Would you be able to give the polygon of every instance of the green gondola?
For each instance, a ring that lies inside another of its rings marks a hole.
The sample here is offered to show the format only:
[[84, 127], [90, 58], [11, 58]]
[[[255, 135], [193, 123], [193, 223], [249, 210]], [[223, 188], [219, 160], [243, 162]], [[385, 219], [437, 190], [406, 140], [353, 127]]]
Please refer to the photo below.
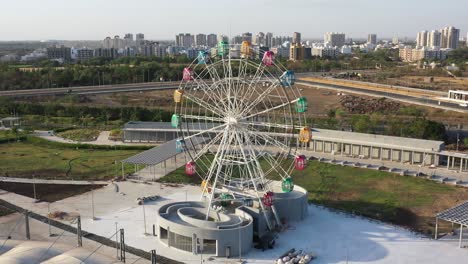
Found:
[[288, 177], [289, 178], [284, 179], [282, 183], [282, 191], [288, 193], [286, 192], [291, 192], [294, 188], [294, 184], [292, 178]]

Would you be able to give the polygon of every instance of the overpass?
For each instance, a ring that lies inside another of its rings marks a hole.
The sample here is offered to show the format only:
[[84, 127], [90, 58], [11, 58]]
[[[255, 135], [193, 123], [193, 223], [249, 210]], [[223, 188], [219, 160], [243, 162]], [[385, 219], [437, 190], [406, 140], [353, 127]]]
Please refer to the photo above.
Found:
[[345, 92], [370, 96], [377, 97], [383, 97], [407, 103], [431, 107], [463, 113], [468, 113], [468, 108], [461, 106], [457, 102], [444, 101], [440, 98], [446, 95], [446, 93], [435, 91], [426, 90], [407, 87], [383, 85], [374, 83], [370, 83], [327, 78], [311, 77], [304, 77], [298, 79], [297, 83], [305, 86], [336, 90], [340, 92]]
[[84, 86], [61, 88], [27, 89], [29, 90], [16, 90], [0, 91], [0, 96], [9, 97], [20, 97], [43, 96], [61, 95], [76, 94], [102, 94], [106, 93], [127, 92], [135, 92], [157, 90], [161, 90], [174, 89], [178, 88], [180, 82], [178, 81], [176, 82], [152, 82], [146, 83], [124, 84], [109, 85], [91, 86]]

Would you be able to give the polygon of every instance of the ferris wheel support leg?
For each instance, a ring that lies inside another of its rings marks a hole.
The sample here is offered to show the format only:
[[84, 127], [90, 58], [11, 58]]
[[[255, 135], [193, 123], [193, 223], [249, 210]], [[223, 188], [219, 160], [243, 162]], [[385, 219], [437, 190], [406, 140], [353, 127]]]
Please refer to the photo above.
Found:
[[[256, 182], [254, 178], [254, 173], [253, 173], [251, 168], [250, 168], [249, 164], [246, 164], [250, 177], [252, 181], [255, 192], [257, 197], [259, 201], [260, 206], [264, 215], [266, 222], [268, 226], [269, 230], [273, 230], [273, 228], [266, 210], [259, 195], [259, 194]], [[247, 159], [244, 148], [243, 148], [242, 144], [238, 145], [240, 146], [241, 152], [245, 160], [247, 160]], [[238, 141], [241, 142], [242, 142], [237, 132], [235, 133]]]
[[[217, 181], [222, 168], [222, 166], [221, 161], [218, 165], [216, 174], [211, 193], [209, 196], [209, 201], [207, 210], [206, 219], [204, 220], [208, 220], [210, 211], [211, 209], [212, 203], [216, 189]], [[217, 160], [222, 160], [224, 153], [226, 149], [226, 145], [229, 144], [230, 138], [228, 141], [228, 137], [227, 133], [228, 129], [224, 130], [224, 135], [222, 144], [220, 145], [221, 149], [219, 150], [218, 151], [217, 156], [219, 153], [219, 159]], [[216, 156], [213, 162], [213, 166], [210, 170], [210, 176], [209, 174], [208, 183], [213, 173], [214, 167], [215, 162], [216, 164]], [[205, 189], [208, 187], [206, 186], [203, 188]], [[202, 192], [202, 196], [203, 194], [205, 192]]]
[[277, 226], [280, 227], [282, 226], [279, 216], [279, 215], [276, 209], [275, 205], [272, 205], [271, 207], [273, 215], [274, 215], [276, 222]]

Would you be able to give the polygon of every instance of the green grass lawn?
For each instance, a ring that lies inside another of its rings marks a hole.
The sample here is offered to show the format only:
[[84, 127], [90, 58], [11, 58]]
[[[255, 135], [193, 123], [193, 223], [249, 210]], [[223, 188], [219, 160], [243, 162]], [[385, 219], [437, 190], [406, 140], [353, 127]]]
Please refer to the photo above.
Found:
[[[433, 231], [435, 214], [468, 199], [468, 190], [464, 188], [446, 185], [424, 179], [407, 176], [403, 176], [386, 172], [321, 163], [317, 161], [309, 161], [308, 165], [304, 171], [294, 171], [292, 177], [295, 183], [307, 189], [310, 202], [380, 220], [407, 227], [420, 232], [429, 233]], [[189, 177], [185, 175], [184, 168], [180, 168], [172, 173], [160, 179], [161, 182], [166, 182], [199, 184], [201, 180], [196, 176]], [[446, 231], [451, 226], [442, 224], [441, 229]]]
[[76, 141], [92, 141], [96, 140], [100, 133], [100, 131], [96, 129], [71, 129], [73, 130], [69, 130], [62, 132], [58, 133], [57, 135], [63, 138], [64, 138]]
[[[12, 143], [0, 144], [0, 175], [5, 176], [31, 178], [34, 173], [38, 178], [49, 179], [72, 179], [77, 180], [84, 179], [88, 180], [95, 179], [95, 180], [111, 178], [121, 174], [121, 166], [119, 161], [143, 151], [141, 150], [125, 150], [85, 149], [61, 147], [59, 144], [49, 144], [45, 143], [35, 144], [26, 141]], [[133, 167], [128, 165], [125, 171], [130, 172]], [[113, 161], [118, 161], [116, 166]]]

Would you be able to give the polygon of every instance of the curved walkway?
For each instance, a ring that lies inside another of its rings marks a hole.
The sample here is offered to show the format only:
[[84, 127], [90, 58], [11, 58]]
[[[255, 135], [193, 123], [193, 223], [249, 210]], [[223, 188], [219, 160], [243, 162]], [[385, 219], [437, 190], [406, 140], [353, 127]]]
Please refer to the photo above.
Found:
[[66, 180], [52, 180], [40, 179], [20, 178], [4, 177], [0, 177], [0, 182], [24, 183], [28, 183], [33, 184], [31, 183], [40, 184], [56, 184], [77, 185], [106, 185], [110, 182], [104, 181], [88, 181]]
[[49, 131], [35, 130], [33, 135], [50, 141], [62, 143], [73, 144], [82, 144], [101, 145], [118, 146], [122, 145], [127, 146], [154, 146], [159, 144], [151, 143], [125, 143], [121, 141], [117, 141], [109, 140], [110, 131], [101, 131], [98, 137], [95, 141], [76, 141], [68, 139], [63, 138], [55, 135], [53, 131]]

